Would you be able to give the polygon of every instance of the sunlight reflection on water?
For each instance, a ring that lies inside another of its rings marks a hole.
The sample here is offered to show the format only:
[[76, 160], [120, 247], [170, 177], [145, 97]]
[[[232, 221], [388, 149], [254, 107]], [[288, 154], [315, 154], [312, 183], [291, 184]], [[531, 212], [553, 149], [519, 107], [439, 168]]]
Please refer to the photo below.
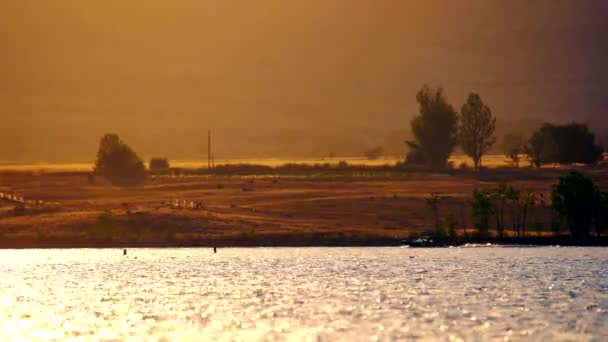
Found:
[[35, 250], [0, 250], [0, 340], [14, 340], [18, 338], [47, 340], [86, 339], [93, 336], [103, 340], [253, 340], [359, 340], [364, 341], [405, 339], [458, 340], [537, 340], [608, 340], [608, 278], [605, 273], [608, 262], [608, 249], [593, 248], [495, 248], [406, 249], [394, 248], [288, 248], [222, 249], [215, 255], [208, 249], [131, 249], [125, 258], [120, 250], [109, 249]]

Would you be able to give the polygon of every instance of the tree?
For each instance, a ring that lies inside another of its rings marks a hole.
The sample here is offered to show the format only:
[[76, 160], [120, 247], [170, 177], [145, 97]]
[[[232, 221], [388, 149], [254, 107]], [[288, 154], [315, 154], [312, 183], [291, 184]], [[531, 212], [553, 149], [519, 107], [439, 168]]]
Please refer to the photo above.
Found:
[[107, 134], [102, 137], [97, 155], [97, 159], [95, 165], [95, 173], [105, 177], [112, 183], [117, 185], [126, 186], [136, 185], [144, 181], [146, 175], [144, 163], [131, 148], [124, 143], [117, 134]]
[[496, 188], [491, 190], [488, 194], [492, 203], [493, 208], [492, 211], [494, 214], [496, 221], [496, 228], [499, 238], [504, 238], [504, 217], [505, 209], [507, 205], [507, 194], [510, 190], [512, 188], [504, 183], [502, 183]]
[[516, 187], [508, 186], [505, 190], [505, 199], [508, 204], [512, 228], [512, 230], [516, 233], [519, 238], [520, 234], [521, 210], [521, 190], [514, 188]]
[[475, 93], [470, 93], [466, 102], [462, 107], [458, 135], [459, 141], [464, 153], [471, 157], [474, 162], [475, 169], [479, 170], [482, 165], [482, 157], [495, 142], [496, 138], [494, 134], [496, 123], [496, 118], [489, 107], [484, 104], [479, 95]]
[[545, 124], [543, 128], [551, 134], [557, 146], [557, 150], [553, 162], [564, 164], [579, 163], [595, 165], [602, 157], [603, 150], [596, 142], [595, 134], [589, 131], [587, 125], [572, 122], [574, 123], [563, 125], [557, 125]]
[[558, 184], [554, 186], [552, 194], [552, 207], [566, 220], [572, 236], [579, 238], [588, 236], [592, 221], [601, 212], [602, 200], [602, 194], [592, 180], [583, 174], [577, 171], [573, 171], [561, 177]]
[[456, 112], [446, 99], [442, 88], [431, 89], [425, 84], [417, 94], [416, 98], [419, 105], [419, 113], [411, 122], [411, 127], [415, 140], [406, 142], [410, 149], [408, 156], [408, 161], [418, 159], [433, 168], [442, 168], [446, 166], [448, 159], [457, 143], [456, 134], [458, 117]]
[[449, 238], [453, 241], [457, 239], [457, 228], [458, 224], [456, 216], [454, 213], [449, 213], [451, 214], [448, 214], [445, 220], [445, 224], [447, 228], [447, 233]]
[[600, 201], [600, 207], [598, 211], [594, 220], [596, 233], [598, 237], [604, 232], [608, 229], [608, 193], [602, 191]]
[[502, 146], [502, 150], [505, 156], [509, 158], [512, 162], [514, 167], [519, 167], [520, 158], [520, 154], [524, 153], [524, 139], [522, 135], [517, 133], [508, 133], [503, 137]]
[[521, 215], [520, 214], [521, 219], [519, 228], [518, 232], [521, 232], [521, 236], [524, 237], [526, 232], [527, 223], [528, 217], [530, 213], [533, 209], [536, 204], [537, 200], [536, 195], [532, 192], [525, 190], [521, 191], [520, 201]]
[[439, 207], [440, 203], [443, 198], [439, 195], [434, 193], [425, 201], [429, 210], [429, 212], [433, 219], [433, 230], [435, 237], [443, 237], [445, 234], [445, 232], [440, 219], [439, 211]]
[[593, 165], [602, 159], [603, 149], [596, 142], [595, 134], [589, 131], [587, 125], [576, 123], [572, 123], [565, 125], [557, 125], [546, 123], [534, 133], [529, 142], [527, 152], [537, 167], [547, 162], [565, 164], [580, 163]]
[[535, 167], [540, 168], [543, 164], [548, 162], [554, 159], [554, 155], [557, 148], [555, 141], [552, 135], [546, 130], [540, 129], [533, 133], [524, 149], [526, 153], [532, 162]]
[[491, 195], [488, 191], [480, 190], [475, 189], [473, 193], [471, 200], [472, 214], [472, 218], [474, 226], [481, 237], [487, 237], [489, 233], [491, 215], [493, 214], [493, 207], [492, 202]]

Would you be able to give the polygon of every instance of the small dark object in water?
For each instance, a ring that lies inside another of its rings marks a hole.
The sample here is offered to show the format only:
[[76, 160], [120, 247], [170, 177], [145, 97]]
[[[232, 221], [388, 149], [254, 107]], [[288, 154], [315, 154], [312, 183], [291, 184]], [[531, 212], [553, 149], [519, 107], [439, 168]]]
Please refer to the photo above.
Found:
[[423, 237], [421, 238], [407, 242], [410, 247], [421, 247], [425, 248], [438, 247], [446, 247], [449, 245], [444, 241], [437, 241], [430, 237]]
[[217, 253], [217, 249], [215, 246], [213, 249], [214, 254]]
[[123, 256], [126, 256], [127, 254], [127, 249], [123, 249]]

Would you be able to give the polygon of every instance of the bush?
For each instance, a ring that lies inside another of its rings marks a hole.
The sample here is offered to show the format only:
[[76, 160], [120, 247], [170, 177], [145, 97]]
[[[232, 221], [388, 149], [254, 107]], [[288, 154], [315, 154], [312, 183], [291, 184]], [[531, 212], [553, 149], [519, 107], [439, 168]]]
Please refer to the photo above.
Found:
[[95, 173], [107, 178], [110, 182], [116, 185], [127, 186], [132, 186], [142, 183], [146, 177], [145, 167], [142, 161], [133, 150], [120, 139], [118, 135], [114, 134], [106, 134], [101, 140], [95, 165]]
[[167, 171], [170, 169], [170, 165], [168, 159], [166, 158], [152, 158], [149, 163], [149, 170], [152, 171], [158, 172], [159, 171]]
[[598, 188], [591, 179], [577, 171], [573, 171], [560, 178], [559, 183], [554, 186], [552, 197], [552, 206], [565, 220], [572, 235], [579, 238], [588, 236], [592, 222], [595, 218], [603, 216], [605, 212], [603, 208], [604, 199], [606, 195], [601, 193]]

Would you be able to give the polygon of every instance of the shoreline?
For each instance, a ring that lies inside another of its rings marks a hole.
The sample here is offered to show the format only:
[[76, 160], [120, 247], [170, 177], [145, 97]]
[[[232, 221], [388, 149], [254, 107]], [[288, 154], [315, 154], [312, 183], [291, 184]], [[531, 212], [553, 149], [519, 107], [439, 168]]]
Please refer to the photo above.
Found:
[[[408, 246], [407, 242], [399, 239], [375, 238], [366, 239], [361, 237], [343, 238], [324, 238], [307, 236], [293, 235], [291, 236], [282, 236], [250, 238], [246, 240], [234, 239], [215, 240], [209, 239], [202, 239], [187, 241], [148, 241], [142, 242], [126, 241], [85, 241], [50, 239], [46, 240], [22, 239], [16, 241], [4, 240], [0, 241], [0, 249], [75, 249], [90, 248], [94, 249], [131, 248], [266, 248], [274, 248], [355, 247], [397, 247]], [[564, 235], [557, 237], [534, 237], [498, 239], [460, 239], [451, 243], [447, 240], [443, 246], [419, 247], [409, 247], [413, 248], [440, 248], [459, 247], [467, 245], [476, 245], [483, 246], [490, 243], [491, 246], [540, 247], [556, 246], [561, 247], [608, 247], [608, 237], [595, 237], [584, 240], [576, 240]]]

